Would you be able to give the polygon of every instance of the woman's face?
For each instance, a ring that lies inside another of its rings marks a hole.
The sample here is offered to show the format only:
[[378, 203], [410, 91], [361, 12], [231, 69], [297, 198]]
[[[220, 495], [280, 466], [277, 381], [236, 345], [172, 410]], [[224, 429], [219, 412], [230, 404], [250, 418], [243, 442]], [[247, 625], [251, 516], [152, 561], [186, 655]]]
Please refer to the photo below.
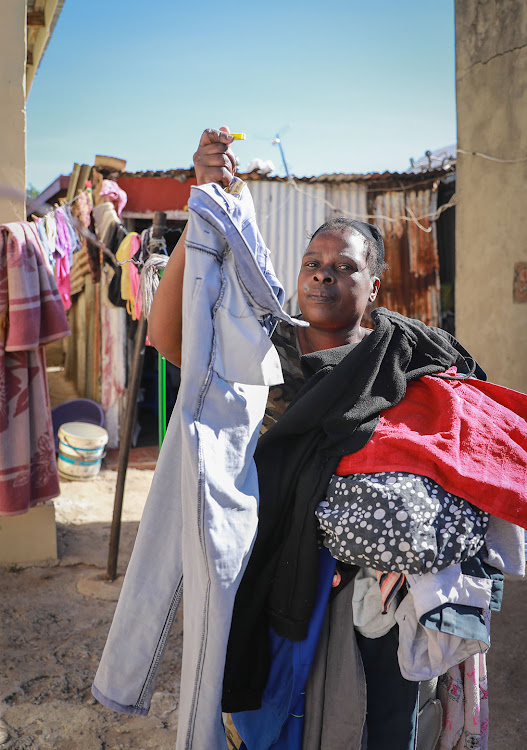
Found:
[[330, 230], [318, 234], [310, 243], [303, 257], [298, 279], [298, 297], [300, 309], [303, 316], [313, 327], [332, 331], [349, 328], [359, 324], [369, 302], [375, 299], [380, 283], [379, 279], [371, 274], [367, 262], [367, 249], [364, 238], [358, 233], [351, 230]]

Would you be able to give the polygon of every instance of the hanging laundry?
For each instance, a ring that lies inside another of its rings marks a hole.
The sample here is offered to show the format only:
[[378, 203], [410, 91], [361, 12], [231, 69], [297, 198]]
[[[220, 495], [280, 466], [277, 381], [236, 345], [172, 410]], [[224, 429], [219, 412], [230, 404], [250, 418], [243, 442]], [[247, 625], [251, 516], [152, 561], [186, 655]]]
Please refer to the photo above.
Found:
[[75, 231], [71, 225], [71, 212], [69, 216], [64, 207], [60, 207], [54, 210], [57, 230], [56, 247], [56, 254], [62, 256], [67, 256], [69, 265], [71, 266], [74, 251], [77, 247], [77, 241]]
[[[93, 214], [97, 235], [100, 241], [115, 255], [121, 243], [127, 235], [127, 231], [121, 222], [112, 203], [105, 202], [93, 207]], [[108, 295], [112, 304], [119, 307], [126, 307], [126, 303], [121, 296], [121, 285], [122, 267], [116, 264], [115, 272], [108, 289]]]
[[56, 219], [54, 214], [55, 213], [51, 211], [44, 216], [44, 224], [46, 232], [48, 244], [51, 250], [52, 254], [54, 257], [56, 249], [57, 231], [57, 226]]
[[[98, 245], [90, 240], [88, 235], [82, 235], [81, 249], [75, 253], [71, 269], [71, 295], [77, 294], [85, 287], [85, 276], [89, 273], [92, 283], [99, 283], [101, 276], [101, 254]], [[93, 201], [91, 191], [87, 190], [77, 196], [70, 209], [73, 216], [79, 223], [81, 227], [89, 233], [94, 231], [92, 216]]]
[[14, 515], [23, 513], [36, 504], [59, 495], [59, 487], [43, 345], [70, 334], [64, 308], [49, 263], [42, 248], [36, 226], [29, 223], [12, 223], [0, 226], [0, 509], [0, 515]]
[[[129, 268], [130, 297], [134, 302], [134, 314], [130, 313], [135, 320], [140, 320], [142, 308], [141, 287], [141, 274], [136, 264], [132, 262], [128, 264]], [[150, 345], [149, 341], [147, 335], [147, 344]], [[129, 311], [127, 306], [127, 310]]]
[[75, 226], [75, 220], [72, 213], [70, 205], [65, 204], [58, 209], [58, 210], [63, 213], [65, 220], [65, 227], [70, 234], [71, 249], [70, 266], [72, 261], [72, 257], [74, 253], [81, 249], [82, 243], [80, 236]]
[[87, 190], [79, 194], [71, 205], [70, 209], [72, 214], [80, 223], [85, 229], [89, 229], [92, 216], [93, 200], [91, 191]]
[[41, 244], [47, 264], [51, 267], [53, 267], [54, 252], [48, 241], [48, 238], [46, 230], [46, 226], [44, 217], [37, 217], [34, 221], [35, 226], [38, 233]]
[[71, 306], [71, 294], [70, 271], [73, 253], [73, 245], [71, 235], [68, 228], [68, 222], [63, 211], [59, 208], [55, 212], [56, 229], [55, 258], [55, 273], [57, 284], [65, 309], [68, 310]]
[[[131, 294], [136, 298], [136, 319], [140, 319], [144, 307], [146, 317], [148, 317], [153, 295], [159, 283], [159, 279], [168, 261], [167, 243], [165, 237], [152, 238], [153, 225], [142, 231], [140, 246], [132, 257], [133, 263], [129, 271], [130, 277]], [[146, 344], [150, 345], [147, 334]], [[148, 270], [144, 268], [148, 261]]]
[[115, 209], [119, 218], [121, 218], [123, 210], [127, 202], [127, 194], [116, 182], [105, 178], [102, 182], [102, 186], [99, 195], [109, 198]]
[[109, 435], [108, 448], [119, 448], [119, 428], [121, 416], [124, 412], [124, 405], [126, 394], [126, 374], [127, 370], [126, 347], [126, 334], [127, 318], [125, 310], [114, 305], [108, 295], [110, 285], [115, 272], [111, 265], [105, 263], [101, 275], [101, 402], [105, 415], [105, 427]]
[[[131, 232], [122, 241], [116, 253], [116, 259], [121, 265], [121, 278], [120, 282], [121, 286], [121, 297], [126, 303], [126, 308], [129, 315], [136, 321], [136, 297], [138, 285], [137, 278], [137, 271], [134, 264], [131, 260], [141, 246], [141, 238], [139, 234]], [[131, 281], [132, 267], [135, 273], [134, 282], [134, 290], [132, 292]]]
[[127, 231], [121, 222], [112, 203], [105, 202], [93, 207], [93, 216], [95, 223], [97, 235], [110, 251], [115, 254], [120, 244], [127, 234]]

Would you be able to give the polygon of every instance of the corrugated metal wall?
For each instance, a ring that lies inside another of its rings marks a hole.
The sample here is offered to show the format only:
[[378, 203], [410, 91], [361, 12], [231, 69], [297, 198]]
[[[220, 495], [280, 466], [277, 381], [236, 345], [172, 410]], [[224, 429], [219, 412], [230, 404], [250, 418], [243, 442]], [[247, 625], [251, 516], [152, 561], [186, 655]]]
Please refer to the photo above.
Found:
[[351, 183], [296, 183], [296, 187], [286, 182], [261, 180], [248, 182], [254, 200], [258, 224], [266, 243], [272, 252], [273, 265], [286, 290], [287, 309], [296, 313], [296, 291], [298, 268], [309, 237], [324, 221], [339, 215], [350, 216], [376, 224], [383, 234], [389, 268], [383, 279], [377, 304], [418, 319], [430, 325], [440, 325], [440, 281], [436, 229], [429, 219], [420, 219], [419, 223], [426, 228], [432, 227], [431, 232], [425, 232], [413, 221], [408, 221], [401, 217], [419, 217], [434, 212], [437, 207], [437, 180], [422, 181], [416, 189], [393, 187], [375, 190], [369, 182]]
[[[377, 304], [421, 320], [429, 325], [440, 325], [440, 279], [436, 229], [429, 219], [418, 218], [435, 211], [437, 207], [437, 183], [432, 182], [416, 190], [408, 189], [388, 190], [384, 192], [370, 192], [368, 202], [369, 213], [375, 216], [374, 222], [382, 232], [385, 244], [386, 259], [389, 269], [385, 274], [377, 300]], [[407, 221], [404, 217], [417, 217], [420, 224], [426, 228], [432, 227], [430, 232], [423, 231], [415, 221]]]
[[347, 184], [326, 185], [326, 220], [339, 216], [344, 216], [365, 221], [370, 221], [367, 217], [367, 191], [364, 184], [360, 184], [346, 183]]
[[276, 272], [286, 291], [286, 310], [297, 313], [297, 279], [301, 258], [307, 246], [310, 236], [321, 223], [325, 222], [325, 190], [323, 185], [307, 185], [302, 183], [297, 187], [287, 182], [260, 181], [249, 181], [249, 187], [254, 202], [258, 225], [264, 239], [271, 252], [272, 261]]

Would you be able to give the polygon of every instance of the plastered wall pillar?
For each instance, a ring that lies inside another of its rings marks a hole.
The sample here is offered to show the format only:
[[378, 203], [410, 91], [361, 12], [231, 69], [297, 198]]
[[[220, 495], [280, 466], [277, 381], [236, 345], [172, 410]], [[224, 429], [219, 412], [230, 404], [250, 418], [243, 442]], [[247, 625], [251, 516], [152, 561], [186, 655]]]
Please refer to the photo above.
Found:
[[26, 134], [25, 85], [26, 48], [26, 0], [2, 0], [0, 14], [0, 99], [1, 103], [0, 132], [0, 223], [25, 220]]
[[456, 335], [487, 371], [490, 380], [527, 393], [527, 202], [527, 3], [523, 0], [456, 0], [456, 78], [458, 149], [485, 154], [494, 159], [458, 152], [456, 184], [457, 199], [456, 218]]

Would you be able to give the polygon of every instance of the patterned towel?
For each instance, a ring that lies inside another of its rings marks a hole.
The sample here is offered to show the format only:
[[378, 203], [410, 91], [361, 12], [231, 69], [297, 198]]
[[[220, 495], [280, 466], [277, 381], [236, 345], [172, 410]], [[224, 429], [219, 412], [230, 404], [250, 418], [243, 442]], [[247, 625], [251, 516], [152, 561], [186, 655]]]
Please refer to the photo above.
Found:
[[464, 750], [468, 748], [476, 750], [488, 750], [489, 720], [488, 685], [486, 663], [486, 655], [482, 653], [473, 656], [451, 669], [438, 680], [438, 697], [441, 701], [443, 709], [443, 728], [437, 750]]
[[33, 505], [59, 495], [59, 490], [44, 352], [42, 345], [69, 334], [69, 328], [62, 302], [51, 269], [43, 251], [35, 226], [27, 223], [13, 223], [0, 226], [0, 515], [14, 515], [26, 512]]

